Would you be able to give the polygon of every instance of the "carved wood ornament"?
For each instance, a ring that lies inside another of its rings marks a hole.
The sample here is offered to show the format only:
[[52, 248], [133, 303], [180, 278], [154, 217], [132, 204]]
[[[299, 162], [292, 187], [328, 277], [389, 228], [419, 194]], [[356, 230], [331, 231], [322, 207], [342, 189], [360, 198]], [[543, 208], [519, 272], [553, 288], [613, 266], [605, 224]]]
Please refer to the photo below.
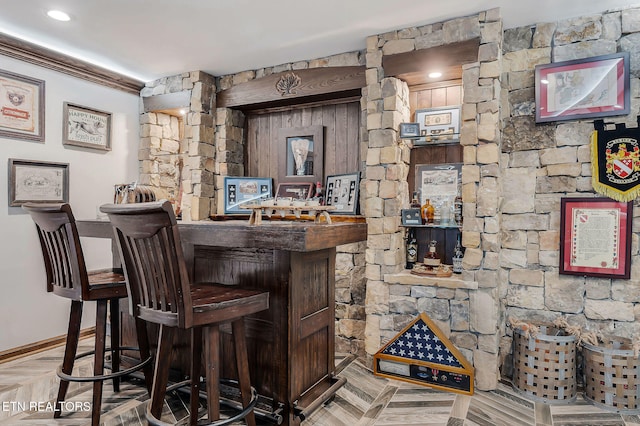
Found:
[[301, 82], [301, 78], [294, 73], [287, 73], [279, 78], [275, 86], [277, 91], [283, 96], [296, 94], [296, 88], [300, 86]]

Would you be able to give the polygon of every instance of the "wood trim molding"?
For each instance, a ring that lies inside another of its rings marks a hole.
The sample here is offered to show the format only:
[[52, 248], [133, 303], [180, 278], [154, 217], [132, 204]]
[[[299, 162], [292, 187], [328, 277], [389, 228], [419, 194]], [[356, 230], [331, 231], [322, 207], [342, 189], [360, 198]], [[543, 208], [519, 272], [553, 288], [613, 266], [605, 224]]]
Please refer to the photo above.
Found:
[[[67, 335], [62, 335], [48, 339], [47, 339], [21, 346], [0, 352], [0, 364], [50, 349], [65, 345]], [[80, 330], [80, 339], [86, 338], [95, 335], [95, 326]]]
[[20, 39], [15, 38], [4, 34], [0, 34], [0, 54], [72, 76], [81, 79], [136, 95], [140, 95], [140, 91], [144, 86], [144, 82], [71, 57]]
[[364, 66], [347, 66], [345, 67], [328, 67], [286, 71], [246, 82], [221, 91], [217, 95], [217, 107], [236, 107], [253, 109], [297, 104], [309, 101], [317, 101], [323, 98], [336, 98], [352, 96], [366, 85]]

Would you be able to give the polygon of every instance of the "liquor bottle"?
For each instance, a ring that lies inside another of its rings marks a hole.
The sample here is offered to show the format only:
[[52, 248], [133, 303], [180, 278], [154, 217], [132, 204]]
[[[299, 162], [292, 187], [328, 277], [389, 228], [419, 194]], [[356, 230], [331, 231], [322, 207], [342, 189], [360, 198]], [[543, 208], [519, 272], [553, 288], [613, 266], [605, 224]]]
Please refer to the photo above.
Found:
[[433, 224], [434, 222], [435, 209], [433, 205], [431, 204], [429, 199], [426, 199], [424, 204], [423, 204], [421, 208], [421, 212], [422, 220], [423, 224]]
[[461, 194], [461, 187], [459, 184], [457, 194], [454, 200], [454, 219], [456, 223], [457, 226], [462, 226], [463, 216], [463, 206]]
[[415, 192], [414, 190], [412, 199], [410, 205], [410, 206], [413, 210], [415, 208], [420, 209], [421, 207], [420, 203], [418, 199], [418, 194], [416, 190]]
[[435, 268], [439, 266], [441, 262], [436, 250], [437, 241], [433, 240], [429, 243], [428, 253], [427, 251], [423, 262], [427, 266]]
[[417, 261], [418, 251], [417, 239], [416, 238], [415, 231], [413, 228], [409, 228], [408, 233], [406, 245], [406, 269], [412, 269]]
[[457, 240], [452, 259], [453, 267], [453, 273], [457, 274], [462, 273], [463, 269], [462, 265], [463, 259], [463, 254], [461, 242], [459, 236]]
[[320, 204], [320, 205], [324, 205], [322, 184], [319, 180], [316, 184], [316, 188], [314, 198], [318, 200]]

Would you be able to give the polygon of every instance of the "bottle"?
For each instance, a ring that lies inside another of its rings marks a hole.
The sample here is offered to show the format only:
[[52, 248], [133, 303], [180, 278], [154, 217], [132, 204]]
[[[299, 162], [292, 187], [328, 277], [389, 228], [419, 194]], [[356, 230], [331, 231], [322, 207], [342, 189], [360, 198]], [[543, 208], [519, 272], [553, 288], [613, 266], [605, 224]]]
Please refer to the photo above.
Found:
[[454, 219], [456, 223], [457, 226], [462, 226], [463, 214], [463, 206], [461, 194], [461, 187], [459, 184], [457, 194], [454, 200]]
[[411, 199], [410, 207], [413, 209], [420, 209], [421, 207], [420, 203], [418, 199], [418, 195], [417, 191], [414, 191], [413, 194], [412, 201]]
[[409, 228], [408, 231], [406, 246], [406, 269], [412, 269], [417, 261], [418, 251], [417, 239], [416, 238], [415, 231], [413, 228]]
[[319, 201], [320, 205], [323, 205], [324, 203], [323, 196], [322, 192], [323, 193], [322, 185], [320, 181], [319, 180], [316, 184], [316, 189], [314, 197], [316, 199]]
[[430, 200], [426, 198], [425, 202], [421, 208], [421, 212], [422, 220], [423, 224], [433, 224], [434, 222], [435, 209], [433, 205], [430, 204]]
[[463, 254], [461, 242], [459, 236], [454, 249], [454, 253], [452, 258], [453, 268], [453, 273], [460, 274], [463, 270], [462, 264], [463, 260]]
[[436, 225], [440, 225], [442, 220], [441, 206], [439, 205], [432, 204], [433, 208], [434, 208], [433, 223]]
[[433, 240], [429, 243], [428, 253], [427, 252], [423, 261], [425, 265], [433, 268], [437, 268], [441, 262], [436, 250], [437, 241]]

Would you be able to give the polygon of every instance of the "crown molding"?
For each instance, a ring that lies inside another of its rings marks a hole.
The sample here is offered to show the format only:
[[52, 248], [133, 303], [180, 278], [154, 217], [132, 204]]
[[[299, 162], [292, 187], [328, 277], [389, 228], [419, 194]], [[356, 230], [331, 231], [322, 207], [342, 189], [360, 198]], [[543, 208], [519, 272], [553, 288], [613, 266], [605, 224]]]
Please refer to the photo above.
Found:
[[140, 95], [140, 91], [144, 86], [144, 82], [89, 63], [51, 50], [26, 41], [15, 38], [4, 34], [0, 34], [0, 54], [72, 76], [81, 79], [136, 95]]

